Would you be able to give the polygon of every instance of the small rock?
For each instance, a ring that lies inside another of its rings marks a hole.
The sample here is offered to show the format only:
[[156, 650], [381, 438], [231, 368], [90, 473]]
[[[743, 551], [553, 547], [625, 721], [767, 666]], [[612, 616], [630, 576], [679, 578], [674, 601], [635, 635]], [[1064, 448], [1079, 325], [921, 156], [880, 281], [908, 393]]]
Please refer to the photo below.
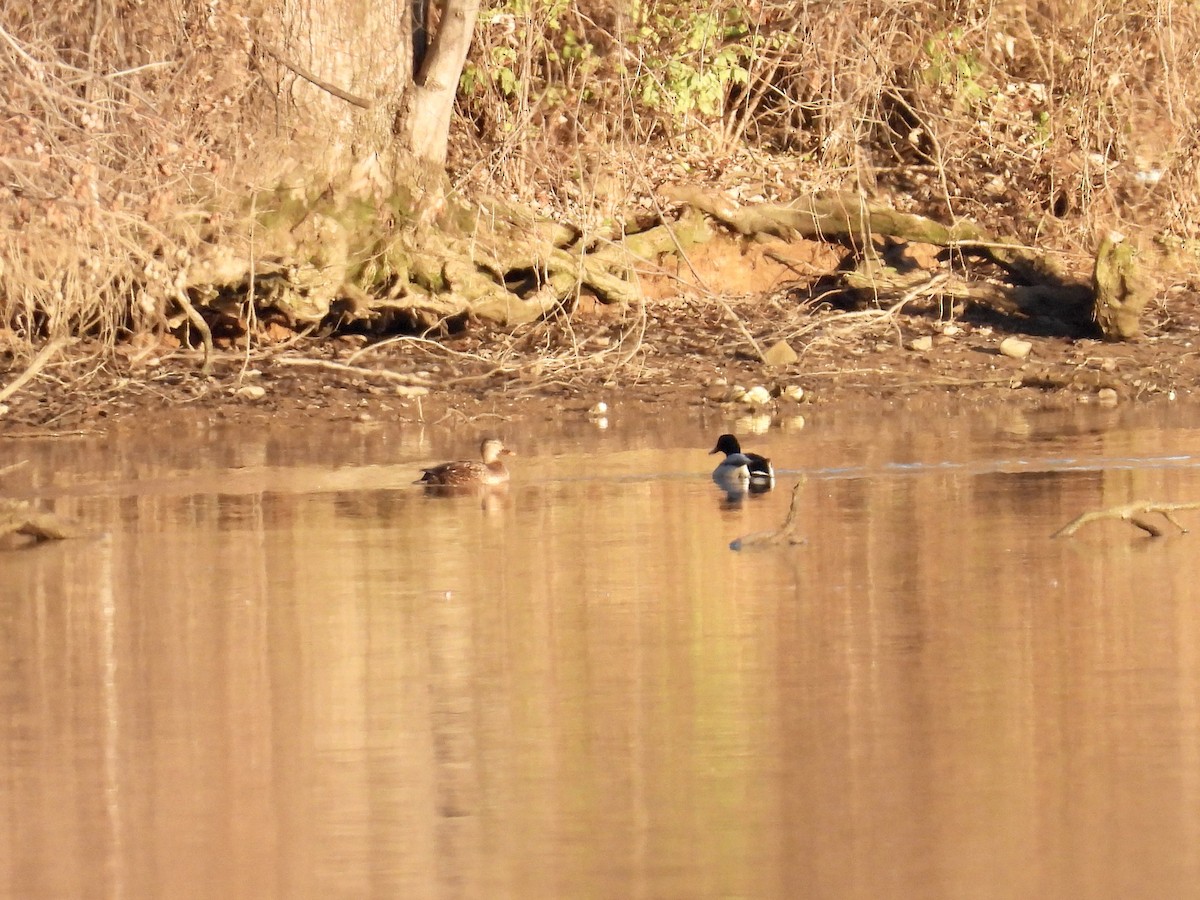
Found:
[[951, 337], [959, 335], [963, 329], [958, 325], [951, 323], [947, 323], [942, 327], [941, 332], [944, 336]]
[[722, 380], [708, 385], [704, 394], [707, 399], [718, 402], [723, 402], [729, 400], [729, 386]]
[[771, 399], [770, 393], [764, 386], [758, 385], [748, 390], [739, 398], [741, 402], [751, 405], [760, 406], [770, 403]]
[[1119, 398], [1117, 391], [1112, 388], [1102, 388], [1097, 393], [1097, 399], [1100, 404], [1106, 406], [1113, 406], [1117, 405]]
[[781, 396], [796, 402], [802, 401], [805, 395], [804, 389], [798, 385], [789, 385], [781, 390]]
[[939, 266], [939, 257], [945, 251], [941, 246], [916, 242], [911, 242], [903, 247], [903, 256], [920, 268], [931, 270], [936, 270]]
[[240, 398], [255, 401], [262, 399], [266, 393], [266, 389], [259, 385], [245, 385], [235, 391], [235, 395]]
[[397, 385], [394, 390], [395, 395], [406, 398], [416, 398], [428, 395], [430, 391], [429, 387], [417, 385]]
[[588, 414], [591, 417], [603, 417], [609, 410], [607, 403], [603, 401], [599, 401], [589, 409]]
[[798, 355], [785, 340], [780, 340], [767, 350], [763, 355], [762, 361], [766, 366], [779, 367], [790, 365], [798, 360]]
[[925, 335], [914, 339], [908, 344], [908, 349], [918, 352], [926, 352], [932, 349], [933, 345], [933, 341], [932, 336]]
[[1001, 354], [1011, 358], [1021, 360], [1028, 357], [1032, 349], [1032, 343], [1022, 339], [1014, 337], [1007, 337], [999, 344], [999, 351]]

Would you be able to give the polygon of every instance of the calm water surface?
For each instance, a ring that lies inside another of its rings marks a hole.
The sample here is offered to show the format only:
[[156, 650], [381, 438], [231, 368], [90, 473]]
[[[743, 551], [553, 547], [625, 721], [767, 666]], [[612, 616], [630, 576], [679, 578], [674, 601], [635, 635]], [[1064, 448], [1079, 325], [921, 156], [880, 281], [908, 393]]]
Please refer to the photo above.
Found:
[[[747, 442], [780, 466], [777, 491], [732, 505], [708, 478], [714, 436], [736, 422], [693, 417], [621, 420], [602, 431], [583, 419], [500, 423], [495, 430], [520, 451], [510, 490], [487, 497], [431, 498], [409, 484], [423, 464], [473, 452], [482, 430], [310, 423], [280, 427], [145, 428], [89, 438], [0, 442], [0, 464], [29, 459], [2, 487], [83, 521], [92, 537], [0, 556], [0, 895], [16, 898], [712, 897], [923, 898], [1200, 896], [1200, 557], [1194, 535], [1151, 541], [1121, 522], [1092, 525], [1071, 542], [1047, 537], [1082, 510], [1139, 499], [1200, 500], [1200, 415], [1172, 408], [1034, 413], [997, 408], [968, 415], [882, 409], [813, 412], [807, 428], [778, 428]], [[779, 524], [800, 479], [805, 546], [736, 553], [731, 540]]]

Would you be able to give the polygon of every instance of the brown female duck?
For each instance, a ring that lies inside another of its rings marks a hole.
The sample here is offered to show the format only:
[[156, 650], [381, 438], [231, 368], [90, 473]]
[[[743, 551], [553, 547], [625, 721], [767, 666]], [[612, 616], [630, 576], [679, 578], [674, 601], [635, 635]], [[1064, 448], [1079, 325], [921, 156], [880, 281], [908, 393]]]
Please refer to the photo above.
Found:
[[509, 474], [500, 457], [507, 455], [515, 455], [513, 451], [503, 446], [500, 440], [493, 438], [488, 438], [481, 443], [480, 450], [481, 461], [461, 460], [449, 462], [423, 470], [422, 478], [413, 483], [436, 487], [491, 486], [506, 484], [509, 480]]

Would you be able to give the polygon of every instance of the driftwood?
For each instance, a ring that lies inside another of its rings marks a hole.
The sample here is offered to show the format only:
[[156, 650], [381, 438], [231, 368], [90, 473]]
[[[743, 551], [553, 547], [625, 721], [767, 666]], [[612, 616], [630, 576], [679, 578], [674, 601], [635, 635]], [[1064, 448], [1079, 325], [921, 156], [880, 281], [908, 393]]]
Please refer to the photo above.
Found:
[[803, 544], [805, 539], [795, 536], [795, 529], [799, 511], [799, 501], [801, 484], [797, 483], [793, 488], [789, 508], [786, 516], [780, 528], [743, 535], [729, 544], [732, 550], [760, 549], [771, 546]]
[[27, 535], [38, 541], [53, 539], [57, 540], [73, 538], [79, 536], [80, 532], [75, 526], [53, 514], [36, 511], [29, 502], [7, 499], [0, 499], [0, 539], [13, 534]]
[[1153, 513], [1159, 514], [1183, 533], [1188, 531], [1171, 514], [1176, 511], [1200, 508], [1200, 502], [1164, 503], [1152, 501], [1136, 501], [1129, 503], [1082, 514], [1054, 533], [1053, 538], [1073, 536], [1082, 526], [1091, 522], [1107, 519], [1120, 519], [1129, 522], [1154, 537], [1162, 536], [1164, 532], [1160, 526], [1144, 518], [1144, 514]]

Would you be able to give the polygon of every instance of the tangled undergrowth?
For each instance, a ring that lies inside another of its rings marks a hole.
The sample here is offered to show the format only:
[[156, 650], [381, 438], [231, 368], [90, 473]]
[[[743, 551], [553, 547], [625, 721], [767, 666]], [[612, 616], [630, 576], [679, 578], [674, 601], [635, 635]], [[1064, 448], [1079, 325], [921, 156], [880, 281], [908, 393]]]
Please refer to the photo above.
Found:
[[[754, 0], [701, 4], [688, 0], [493, 0], [485, 6], [462, 83], [451, 145], [450, 176], [465, 197], [504, 196], [596, 236], [615, 232], [628, 220], [662, 216], [654, 190], [665, 181], [701, 182], [724, 188], [736, 197], [788, 200], [822, 187], [848, 188], [944, 220], [968, 217], [1049, 251], [1091, 253], [1099, 230], [1121, 229], [1175, 268], [1195, 272], [1200, 182], [1200, 7], [1183, 2], [938, 4], [860, 0], [839, 4]], [[144, 4], [121, 0], [36, 6], [23, 0], [0, 10], [0, 75], [6, 82], [0, 142], [0, 336], [14, 364], [27, 365], [46, 340], [87, 338], [102, 360], [148, 333], [189, 343], [197, 337], [182, 270], [199, 246], [221, 244], [227, 223], [286, 166], [286, 107], [249, 24], [262, 10], [252, 2]]]

